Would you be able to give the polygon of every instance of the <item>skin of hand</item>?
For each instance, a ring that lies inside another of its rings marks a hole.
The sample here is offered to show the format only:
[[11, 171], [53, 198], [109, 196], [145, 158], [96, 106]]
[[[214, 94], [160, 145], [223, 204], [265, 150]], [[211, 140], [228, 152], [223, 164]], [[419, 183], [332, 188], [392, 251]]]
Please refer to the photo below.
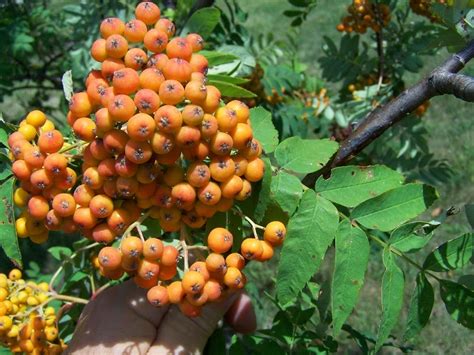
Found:
[[87, 304], [79, 320], [72, 340], [64, 354], [89, 354], [93, 355], [128, 354], [201, 354], [209, 337], [216, 327], [218, 322], [225, 316], [225, 321], [237, 331], [243, 333], [249, 333], [256, 330], [256, 318], [249, 297], [241, 291], [230, 294], [227, 298], [220, 302], [212, 303], [203, 307], [201, 315], [195, 318], [190, 318], [181, 313], [177, 306], [173, 305], [161, 307], [154, 307], [146, 300], [146, 290], [138, 288], [131, 280], [110, 288], [102, 292], [94, 299]]

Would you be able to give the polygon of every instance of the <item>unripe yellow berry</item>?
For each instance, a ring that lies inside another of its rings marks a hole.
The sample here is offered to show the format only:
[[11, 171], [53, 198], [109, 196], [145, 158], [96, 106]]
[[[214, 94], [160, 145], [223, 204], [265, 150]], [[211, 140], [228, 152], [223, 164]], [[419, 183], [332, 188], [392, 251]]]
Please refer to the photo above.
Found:
[[21, 207], [25, 207], [27, 204], [30, 196], [28, 192], [22, 188], [20, 187], [14, 191], [13, 198], [13, 200], [16, 206]]
[[6, 299], [9, 294], [8, 290], [2, 287], [1, 289], [0, 287], [0, 301], [2, 301], [6, 300]]
[[7, 336], [11, 338], [16, 338], [19, 334], [19, 329], [18, 325], [13, 325], [9, 331], [8, 330]]
[[43, 132], [41, 133], [51, 131], [55, 129], [55, 127], [54, 123], [50, 120], [46, 120], [45, 124], [40, 127], [40, 131]]
[[0, 319], [0, 331], [3, 331], [8, 330], [12, 327], [13, 323], [12, 319], [8, 316], [1, 316]]
[[36, 136], [37, 132], [35, 127], [27, 123], [19, 127], [18, 131], [23, 134], [26, 140], [28, 141], [32, 141]]
[[27, 299], [27, 304], [30, 306], [35, 306], [39, 305], [39, 302], [37, 298], [33, 296], [29, 296]]
[[31, 125], [35, 127], [39, 127], [43, 125], [44, 125], [47, 120], [47, 119], [46, 115], [42, 112], [38, 110], [34, 110], [29, 113], [26, 117], [26, 122]]
[[48, 283], [44, 282], [42, 282], [37, 285], [37, 286], [40, 290], [44, 292], [48, 292], [49, 291], [49, 287]]
[[8, 276], [10, 280], [15, 281], [20, 280], [22, 276], [22, 272], [18, 269], [12, 269], [9, 274], [9, 276]]

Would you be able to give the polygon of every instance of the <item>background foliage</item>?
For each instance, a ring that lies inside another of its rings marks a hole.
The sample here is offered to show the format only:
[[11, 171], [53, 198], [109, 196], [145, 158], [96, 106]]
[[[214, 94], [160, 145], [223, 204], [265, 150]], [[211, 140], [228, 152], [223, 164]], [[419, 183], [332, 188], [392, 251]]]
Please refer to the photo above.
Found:
[[[316, 186], [317, 198], [312, 190], [303, 191], [298, 178], [317, 169], [312, 164], [326, 162], [338, 146], [334, 143], [306, 139], [334, 137], [340, 141], [377, 105], [389, 100], [440, 63], [453, 48], [446, 48], [432, 39], [448, 38], [450, 44], [464, 43], [454, 32], [412, 12], [405, 1], [382, 1], [392, 7], [392, 21], [384, 32], [385, 70], [380, 86], [377, 75], [378, 58], [374, 31], [363, 35], [338, 33], [335, 27], [346, 13], [347, 3], [340, 1], [287, 0], [233, 1], [216, 2], [221, 14], [220, 21], [208, 39], [211, 68], [210, 79], [227, 96], [247, 96], [250, 106], [263, 106], [252, 110], [252, 122], [277, 172], [262, 185], [269, 197], [267, 214], [286, 212], [285, 219], [292, 215], [289, 231], [302, 237], [285, 246], [280, 259], [264, 265], [252, 265], [248, 290], [255, 302], [260, 330], [255, 335], [242, 337], [232, 334], [228, 328], [218, 329], [208, 345], [209, 352], [221, 350], [223, 333], [231, 339], [231, 352], [245, 350], [280, 352], [282, 348], [299, 353], [304, 348], [315, 352], [366, 349], [386, 343], [404, 352], [416, 347], [427, 352], [446, 352], [455, 347], [466, 353], [474, 351], [471, 332], [457, 323], [472, 327], [472, 300], [459, 309], [462, 299], [472, 292], [472, 229], [463, 207], [473, 201], [473, 152], [472, 107], [452, 97], [433, 98], [424, 116], [414, 115], [376, 141], [352, 164], [374, 165], [370, 170], [376, 177], [373, 189], [384, 197], [377, 206], [363, 187], [351, 196], [333, 192], [343, 188], [345, 182], [366, 178], [368, 173], [352, 166], [337, 169], [330, 180], [319, 180]], [[72, 69], [73, 88], [81, 90], [83, 78], [94, 64], [89, 58], [88, 49], [98, 34], [98, 22], [108, 15], [130, 16], [135, 4], [125, 1], [53, 1], [4, 2], [0, 6], [0, 32], [5, 44], [0, 49], [0, 109], [6, 122], [17, 123], [30, 108], [43, 108], [64, 132], [68, 130], [65, 120], [66, 102], [62, 93], [62, 74]], [[89, 254], [70, 260], [74, 249], [82, 248], [78, 237], [57, 234], [45, 245], [39, 246], [20, 240], [28, 277], [48, 279], [61, 261], [67, 260], [64, 270], [66, 276], [81, 268], [83, 272], [63, 286], [87, 295], [92, 290], [78, 288], [93, 270], [87, 270]], [[447, 280], [437, 285], [418, 270], [401, 263], [389, 250], [392, 246], [403, 253], [420, 252], [410, 256], [427, 271]], [[381, 219], [371, 220], [374, 210], [397, 206], [396, 196], [410, 196], [418, 199], [411, 209], [401, 208]], [[295, 268], [293, 255], [309, 246], [321, 267], [316, 275], [303, 264]], [[182, 28], [194, 1], [177, 1], [177, 7], [167, 12]], [[79, 307], [64, 317], [63, 335], [70, 336]], [[398, 226], [423, 212], [433, 202], [434, 207], [417, 219], [421, 221]], [[253, 215], [257, 221], [266, 219], [265, 211], [257, 208]], [[423, 308], [431, 301], [435, 305], [430, 320]], [[463, 257], [448, 252], [459, 249], [459, 245], [468, 245]], [[318, 240], [311, 240], [309, 224], [320, 232]], [[1, 272], [11, 267], [8, 259], [1, 257]], [[358, 246], [358, 254], [350, 254], [349, 241]], [[349, 216], [359, 222], [359, 227], [352, 226], [345, 217]], [[438, 200], [435, 191], [421, 182], [435, 186], [442, 198]], [[291, 157], [302, 153], [298, 165]], [[242, 86], [256, 95], [238, 89], [234, 85]], [[341, 278], [330, 279], [335, 269]], [[415, 337], [427, 322], [421, 337]], [[465, 72], [474, 74], [472, 64]], [[369, 231], [376, 221], [378, 230]], [[207, 19], [218, 14], [206, 12]], [[444, 245], [436, 252], [430, 253], [438, 245]], [[327, 329], [332, 319], [335, 329]], [[385, 291], [381, 301], [380, 284]], [[369, 243], [365, 231], [373, 236]], [[340, 312], [330, 313], [331, 306]], [[450, 244], [442, 244], [456, 237]]]

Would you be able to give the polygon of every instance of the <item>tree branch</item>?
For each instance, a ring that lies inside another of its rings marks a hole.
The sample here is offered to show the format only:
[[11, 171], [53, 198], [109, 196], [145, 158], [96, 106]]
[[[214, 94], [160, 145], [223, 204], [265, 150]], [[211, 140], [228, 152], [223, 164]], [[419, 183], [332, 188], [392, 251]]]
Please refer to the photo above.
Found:
[[407, 116], [424, 102], [436, 96], [446, 94], [453, 95], [465, 101], [474, 102], [474, 78], [466, 75], [457, 74], [474, 55], [474, 39], [462, 50], [451, 57], [417, 84], [401, 93], [400, 95], [383, 106], [372, 111], [360, 125], [352, 132], [348, 138], [341, 143], [340, 148], [331, 161], [318, 172], [307, 175], [302, 182], [307, 186], [313, 186], [319, 176], [328, 174], [331, 169], [348, 161], [392, 126]]

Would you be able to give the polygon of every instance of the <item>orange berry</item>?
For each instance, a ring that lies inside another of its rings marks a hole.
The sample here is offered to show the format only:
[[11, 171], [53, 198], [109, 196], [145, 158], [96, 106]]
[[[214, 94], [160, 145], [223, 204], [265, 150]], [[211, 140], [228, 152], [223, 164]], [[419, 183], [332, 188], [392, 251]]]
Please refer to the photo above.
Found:
[[244, 240], [243, 241], [241, 245], [241, 253], [246, 259], [250, 260], [257, 259], [261, 256], [263, 252], [263, 248], [260, 242], [260, 240], [253, 238], [248, 238]]
[[142, 69], [145, 64], [147, 63], [148, 59], [146, 52], [139, 48], [132, 48], [127, 51], [127, 52], [124, 58], [124, 63], [127, 68], [130, 68], [134, 70], [138, 70]]
[[100, 251], [98, 255], [98, 259], [100, 266], [106, 270], [115, 270], [120, 268], [122, 260], [122, 255], [120, 251], [116, 248], [114, 247], [105, 247], [100, 250]]
[[272, 221], [266, 225], [264, 233], [264, 239], [268, 242], [274, 246], [281, 245], [286, 235], [286, 228], [284, 224], [278, 221]]
[[240, 270], [242, 270], [245, 266], [245, 258], [239, 253], [230, 253], [226, 258], [226, 265], [229, 267], [234, 267]]
[[145, 1], [138, 4], [135, 10], [135, 15], [137, 19], [142, 21], [146, 24], [148, 25], [152, 25], [156, 23], [160, 18], [161, 12], [158, 6], [152, 2], [150, 1]]
[[90, 142], [91, 141], [95, 139], [96, 135], [96, 125], [94, 121], [87, 117], [81, 117], [74, 122], [73, 126], [73, 130], [76, 136], [82, 140]]
[[125, 146], [129, 138], [126, 132], [118, 129], [112, 129], [104, 134], [103, 141], [105, 149], [111, 154], [115, 155], [123, 153], [125, 150]]
[[176, 135], [176, 143], [180, 146], [185, 148], [189, 148], [197, 145], [199, 142], [201, 138], [201, 133], [199, 128], [182, 125], [184, 126], [180, 127]]
[[123, 233], [130, 223], [130, 216], [128, 212], [126, 210], [122, 209], [115, 209], [112, 213], [107, 219], [107, 224], [109, 228], [117, 234], [119, 235]]
[[177, 264], [178, 256], [179, 258], [179, 252], [174, 246], [168, 245], [163, 248], [163, 252], [161, 258], [161, 264], [164, 266], [172, 266]]
[[225, 285], [232, 289], [240, 289], [244, 287], [244, 278], [241, 272], [238, 268], [233, 267], [229, 267], [226, 272], [224, 276], [224, 281]]
[[166, 133], [173, 133], [177, 132], [182, 125], [182, 117], [181, 113], [175, 106], [169, 105], [164, 105], [158, 109], [155, 113], [154, 117], [156, 124], [157, 130]]
[[227, 155], [230, 153], [233, 146], [233, 141], [232, 137], [228, 134], [223, 132], [218, 131], [215, 135], [211, 137], [210, 142], [210, 148], [213, 153], [217, 155]]
[[[101, 68], [101, 72], [102, 76], [108, 80], [112, 80], [114, 72], [121, 69], [125, 68], [125, 65], [123, 60], [116, 58], [106, 58], [102, 63]], [[109, 101], [105, 99], [108, 99], [111, 95], [113, 98], [113, 88], [107, 89], [109, 92], [104, 95], [103, 98], [102, 104], [104, 105], [104, 104]]]
[[152, 67], [146, 69], [142, 71], [140, 75], [139, 74], [140, 86], [144, 89], [149, 89], [155, 91], [153, 92], [158, 92], [162, 83], [166, 80], [163, 74], [159, 69]]
[[168, 298], [170, 303], [175, 304], [179, 303], [183, 299], [185, 295], [184, 290], [183, 290], [181, 281], [175, 281], [170, 284], [167, 287]]
[[197, 196], [200, 202], [206, 205], [216, 205], [219, 201], [221, 198], [222, 194], [221, 190], [217, 184], [211, 181], [210, 180], [207, 184], [200, 188], [199, 189], [197, 193]]
[[88, 207], [90, 202], [94, 196], [95, 194], [93, 190], [87, 185], [85, 184], [81, 184], [83, 185], [79, 185], [74, 191], [74, 194], [73, 194], [75, 202], [80, 206], [84, 207]]
[[44, 219], [49, 211], [49, 204], [47, 200], [42, 196], [32, 196], [28, 202], [28, 212], [31, 217], [38, 220]]
[[176, 80], [182, 83], [186, 83], [186, 82], [190, 81], [193, 70], [190, 64], [186, 60], [179, 58], [172, 58], [167, 61], [162, 70], [164, 75], [167, 80]]
[[146, 48], [150, 51], [155, 53], [159, 53], [163, 51], [166, 47], [168, 43], [168, 36], [165, 32], [158, 29], [151, 29], [145, 34], [144, 39], [143, 41]]
[[150, 68], [158, 69], [161, 72], [169, 59], [167, 55], [163, 53], [156, 53], [149, 58], [147, 65]]
[[92, 111], [92, 104], [87, 94], [87, 92], [80, 92], [72, 95], [71, 99], [69, 103], [69, 110], [77, 117], [85, 117], [89, 116]]
[[166, 53], [169, 58], [178, 58], [188, 60], [190, 59], [193, 52], [193, 49], [190, 43], [184, 38], [177, 37], [168, 42], [166, 49]]
[[170, 280], [176, 276], [177, 272], [177, 268], [176, 264], [170, 265], [169, 266], [161, 264], [160, 267], [159, 277], [158, 278], [163, 281], [165, 281]]
[[213, 179], [219, 182], [223, 182], [229, 179], [234, 175], [235, 171], [235, 164], [231, 157], [227, 156], [222, 157], [221, 156], [217, 157], [214, 157], [209, 165], [211, 176]]
[[270, 260], [273, 256], [274, 252], [272, 244], [265, 240], [261, 241], [260, 242], [260, 243], [262, 247], [262, 254], [256, 259], [259, 261], [264, 262]]
[[137, 275], [141, 278], [146, 279], [144, 280], [156, 279], [158, 278], [160, 266], [157, 262], [151, 261], [145, 260], [147, 259], [144, 259], [140, 260], [139, 265], [137, 271]]
[[97, 242], [102, 243], [108, 244], [114, 241], [116, 234], [107, 224], [108, 223], [102, 223], [97, 225], [96, 225], [92, 231], [92, 239]]
[[89, 204], [89, 208], [91, 209], [92, 214], [98, 218], [106, 218], [112, 214], [114, 207], [113, 201], [107, 196], [103, 194], [99, 194], [101, 195], [97, 195], [92, 198]]
[[265, 165], [263, 161], [259, 158], [254, 158], [256, 159], [249, 160], [245, 174], [245, 178], [249, 181], [252, 182], [256, 182], [262, 179], [265, 171]]
[[77, 224], [79, 228], [86, 229], [92, 229], [97, 223], [97, 219], [92, 213], [90, 209], [90, 208], [85, 207], [81, 207], [77, 209], [76, 209], [73, 215], [73, 219], [76, 224]]
[[196, 294], [201, 293], [205, 283], [204, 277], [199, 273], [195, 271], [187, 271], [183, 276], [182, 282], [182, 286], [185, 293], [190, 294]]
[[207, 240], [208, 247], [214, 252], [221, 254], [225, 253], [232, 248], [233, 241], [233, 237], [231, 233], [227, 229], [218, 227], [213, 229], [209, 234]]
[[220, 254], [216, 253], [211, 253], [207, 256], [206, 261], [206, 265], [207, 269], [211, 272], [224, 274], [227, 268], [226, 262], [224, 257]]
[[193, 51], [193, 52], [197, 52], [203, 49], [204, 45], [204, 41], [202, 37], [198, 34], [196, 33], [189, 33], [186, 37], [186, 39], [191, 46]]
[[250, 111], [247, 105], [244, 103], [238, 100], [233, 100], [226, 104], [226, 107], [232, 110], [236, 113], [237, 119], [239, 123], [246, 123], [250, 116]]
[[162, 102], [167, 105], [175, 105], [183, 101], [184, 97], [184, 88], [180, 82], [176, 80], [165, 80], [160, 86], [159, 91], [159, 95]]
[[149, 289], [147, 293], [147, 298], [150, 303], [154, 306], [161, 306], [165, 305], [169, 303], [169, 299], [168, 292], [167, 288], [163, 286], [158, 285]]
[[121, 34], [123, 33], [125, 28], [125, 23], [124, 25], [123, 21], [118, 18], [106, 18], [101, 22], [100, 27], [100, 31], [101, 35], [103, 38], [107, 38], [112, 35], [115, 34]]
[[138, 113], [130, 118], [127, 124], [127, 131], [130, 138], [136, 141], [146, 141], [152, 138], [155, 131], [156, 125], [155, 121], [150, 115], [143, 113]]
[[208, 61], [202, 54], [193, 53], [189, 61], [191, 68], [193, 72], [197, 72], [205, 74], [207, 74], [208, 69], [209, 65]]
[[190, 164], [186, 173], [186, 178], [189, 183], [194, 187], [202, 187], [206, 185], [210, 181], [211, 175], [210, 169], [205, 163], [199, 162], [195, 162]]
[[143, 243], [140, 238], [132, 236], [129, 236], [122, 240], [120, 247], [120, 249], [122, 253], [125, 257], [132, 258], [137, 258], [141, 256], [142, 255], [143, 247]]
[[114, 34], [107, 37], [106, 42], [106, 48], [107, 56], [113, 58], [119, 59], [123, 57], [124, 57], [128, 50], [128, 42], [122, 35], [116, 34]]
[[137, 109], [133, 100], [127, 95], [121, 94], [115, 96], [111, 101], [107, 107], [110, 114], [115, 121], [121, 122], [125, 122], [129, 120], [135, 113]]
[[190, 100], [193, 104], [198, 104], [206, 99], [207, 95], [207, 87], [200, 81], [194, 80], [192, 80], [187, 83], [185, 87], [185, 91], [184, 96], [185, 94], [186, 99]]
[[165, 32], [166, 33], [168, 37], [170, 37], [174, 36], [176, 29], [174, 23], [168, 19], [164, 18], [160, 18], [155, 25], [155, 28]]
[[70, 194], [65, 193], [61, 193], [57, 195], [56, 195], [53, 200], [52, 206], [57, 215], [61, 217], [65, 217], [72, 216], [74, 213], [76, 209], [76, 203], [74, 197]]
[[129, 95], [134, 93], [138, 90], [140, 86], [140, 82], [138, 72], [131, 68], [124, 68], [114, 72], [113, 77], [112, 84], [113, 82], [114, 92], [117, 94], [122, 94]]
[[159, 260], [162, 256], [164, 247], [162, 241], [156, 238], [149, 238], [144, 242], [143, 249], [143, 255], [146, 260], [151, 261], [155, 261]]
[[92, 58], [98, 62], [103, 62], [107, 57], [106, 44], [106, 40], [102, 38], [100, 38], [93, 42], [93, 43], [90, 50]]
[[200, 106], [194, 105], [187, 105], [183, 108], [182, 115], [182, 116], [184, 123], [190, 126], [201, 126], [204, 116], [204, 112]]
[[128, 42], [143, 42], [144, 37], [147, 31], [147, 27], [145, 23], [142, 21], [138, 19], [133, 19], [131, 20], [125, 24], [124, 33], [123, 33]]
[[18, 180], [25, 181], [29, 181], [32, 173], [32, 169], [30, 165], [28, 164], [23, 160], [17, 160], [13, 162], [12, 167], [12, 171], [15, 176]]
[[253, 138], [253, 132], [251, 127], [247, 124], [241, 123], [237, 123], [237, 124], [231, 132], [231, 136], [233, 140], [233, 146], [238, 149], [242, 149], [248, 146], [252, 140]]
[[235, 175], [233, 175], [230, 179], [220, 184], [220, 188], [222, 193], [222, 196], [226, 198], [234, 198], [243, 188], [243, 181], [239, 176]]
[[[158, 95], [155, 91], [148, 89], [141, 89], [136, 93], [134, 98], [134, 102], [137, 108], [140, 112], [148, 114], [152, 114], [157, 111], [160, 105], [160, 99]], [[128, 122], [128, 128], [130, 125]]]
[[125, 149], [125, 155], [127, 159], [136, 164], [143, 164], [150, 160], [153, 153], [151, 145], [146, 141], [135, 141], [131, 139], [127, 143]]
[[39, 148], [42, 153], [53, 153], [57, 152], [62, 148], [64, 141], [62, 134], [57, 130], [50, 131], [44, 132], [39, 136], [37, 144]]

